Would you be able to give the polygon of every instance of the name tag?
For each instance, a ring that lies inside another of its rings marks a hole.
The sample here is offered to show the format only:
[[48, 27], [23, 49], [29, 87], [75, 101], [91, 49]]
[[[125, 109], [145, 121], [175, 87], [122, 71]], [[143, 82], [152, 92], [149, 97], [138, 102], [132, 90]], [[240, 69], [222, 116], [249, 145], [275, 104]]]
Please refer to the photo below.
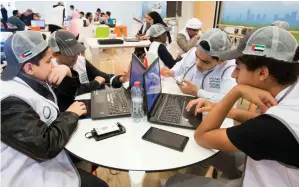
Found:
[[216, 89], [220, 89], [220, 85], [221, 79], [218, 77], [210, 77], [209, 80], [209, 87], [212, 88]]

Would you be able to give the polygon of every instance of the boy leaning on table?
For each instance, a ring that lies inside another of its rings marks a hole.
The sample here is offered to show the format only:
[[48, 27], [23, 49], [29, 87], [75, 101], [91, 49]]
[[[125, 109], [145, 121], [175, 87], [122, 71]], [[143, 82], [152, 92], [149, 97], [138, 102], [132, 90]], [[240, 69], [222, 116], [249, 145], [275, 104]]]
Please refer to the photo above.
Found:
[[123, 75], [109, 74], [99, 70], [95, 67], [87, 60], [79, 54], [85, 51], [85, 47], [80, 43], [78, 42], [73, 34], [67, 31], [60, 30], [53, 33], [50, 37], [48, 41], [51, 49], [53, 53], [52, 63], [57, 64], [62, 64], [67, 66], [70, 70], [72, 74], [72, 77], [68, 77], [61, 85], [54, 90], [58, 98], [59, 107], [61, 111], [65, 111], [69, 105], [73, 102], [76, 96], [82, 94], [90, 92], [96, 90], [100, 89], [104, 89], [107, 84], [115, 88], [121, 87], [124, 82], [128, 81], [129, 75], [126, 71]]
[[[268, 26], [254, 30], [246, 35], [240, 43], [236, 50], [220, 55], [220, 59], [237, 59], [237, 66], [232, 75], [238, 81], [238, 86], [234, 87], [216, 106], [207, 101], [198, 104], [202, 107], [201, 111], [210, 109], [209, 113], [195, 132], [194, 137], [196, 142], [201, 146], [210, 149], [216, 149], [228, 152], [243, 151], [247, 156], [247, 160], [244, 171], [243, 179], [232, 181], [225, 183], [219, 180], [214, 180], [192, 175], [179, 175], [172, 178], [167, 182], [166, 187], [192, 186], [218, 187], [222, 186], [231, 187], [270, 187], [275, 186], [284, 187], [299, 186], [299, 124], [298, 120], [299, 112], [299, 86], [298, 82], [299, 70], [299, 66], [298, 61], [294, 61], [294, 57], [297, 46], [297, 42], [293, 35], [287, 31], [276, 26]], [[222, 123], [237, 100], [241, 97], [249, 101], [258, 106], [262, 114], [246, 121], [239, 125], [229, 128], [219, 129]]]
[[31, 31], [23, 31], [16, 33], [8, 38], [4, 47], [4, 51], [7, 58], [7, 66], [2, 73], [0, 82], [1, 88], [1, 176], [2, 179], [1, 184], [4, 187], [39, 187], [43, 186], [68, 187], [107, 187], [108, 185], [100, 179], [82, 170], [75, 168], [64, 147], [77, 127], [78, 120], [80, 116], [86, 113], [86, 108], [84, 104], [80, 102], [75, 102], [64, 112], [60, 112], [57, 103], [57, 98], [49, 84], [56, 85], [64, 78], [71, 75], [69, 68], [64, 65], [58, 65], [54, 66], [51, 62], [52, 54], [47, 43], [39, 32]]

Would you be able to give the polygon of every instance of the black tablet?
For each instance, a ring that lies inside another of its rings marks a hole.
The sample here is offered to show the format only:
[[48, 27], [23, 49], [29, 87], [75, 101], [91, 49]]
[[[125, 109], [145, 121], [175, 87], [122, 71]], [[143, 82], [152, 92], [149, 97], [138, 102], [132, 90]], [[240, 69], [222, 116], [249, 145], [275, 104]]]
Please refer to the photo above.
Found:
[[158, 128], [152, 127], [143, 135], [142, 139], [167, 147], [173, 149], [180, 151], [183, 151], [189, 139], [189, 137], [184, 136], [160, 129]]

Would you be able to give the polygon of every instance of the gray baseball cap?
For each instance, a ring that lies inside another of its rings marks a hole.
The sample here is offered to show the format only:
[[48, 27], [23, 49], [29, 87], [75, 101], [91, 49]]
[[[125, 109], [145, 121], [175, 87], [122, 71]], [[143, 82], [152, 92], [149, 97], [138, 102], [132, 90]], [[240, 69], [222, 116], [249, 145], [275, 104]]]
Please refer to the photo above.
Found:
[[[198, 42], [198, 48], [203, 51], [210, 56], [214, 56], [218, 57], [220, 53], [230, 50], [232, 44], [230, 39], [227, 33], [217, 28], [213, 28], [206, 31], [202, 34], [199, 41]], [[201, 47], [200, 42], [203, 41], [207, 41], [210, 47], [210, 51], [207, 51]]]
[[76, 40], [76, 38], [71, 32], [62, 30], [58, 30], [51, 34], [51, 35], [48, 40], [49, 45], [51, 48], [53, 52], [59, 52], [66, 56], [73, 56], [77, 55], [81, 53], [86, 50], [85, 46], [84, 46]]
[[293, 58], [297, 47], [297, 42], [295, 38], [291, 33], [286, 30], [276, 26], [264, 26], [266, 27], [257, 28], [249, 32], [241, 39], [239, 44], [235, 50], [229, 51], [220, 55], [219, 58], [223, 60], [235, 59], [244, 55], [248, 55], [263, 56], [280, 60], [288, 62], [293, 62]]
[[171, 28], [169, 27], [167, 27], [161, 24], [155, 24], [151, 26], [148, 31], [147, 35], [150, 37], [157, 37], [163, 34], [163, 33], [171, 31]]
[[1, 79], [5, 81], [13, 79], [19, 72], [21, 69], [24, 63], [36, 56], [46, 49], [48, 47], [48, 43], [44, 40], [42, 35], [41, 32], [31, 31], [20, 31], [18, 32], [17, 32], [6, 40], [4, 46], [4, 51], [7, 61], [7, 65], [3, 72], [2, 71]]
[[270, 25], [275, 26], [277, 26], [286, 30], [290, 29], [289, 28], [289, 24], [285, 21], [281, 21], [279, 20], [274, 22]]

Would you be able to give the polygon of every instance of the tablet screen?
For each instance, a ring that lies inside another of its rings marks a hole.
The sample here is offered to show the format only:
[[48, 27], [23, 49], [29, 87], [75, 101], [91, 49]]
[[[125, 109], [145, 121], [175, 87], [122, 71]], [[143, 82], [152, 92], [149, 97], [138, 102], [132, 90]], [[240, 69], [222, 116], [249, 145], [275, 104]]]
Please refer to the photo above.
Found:
[[145, 134], [143, 137], [143, 139], [148, 140], [148, 141], [174, 149], [181, 151], [183, 151], [189, 139], [188, 137], [177, 134], [167, 131], [153, 127], [151, 127]]

